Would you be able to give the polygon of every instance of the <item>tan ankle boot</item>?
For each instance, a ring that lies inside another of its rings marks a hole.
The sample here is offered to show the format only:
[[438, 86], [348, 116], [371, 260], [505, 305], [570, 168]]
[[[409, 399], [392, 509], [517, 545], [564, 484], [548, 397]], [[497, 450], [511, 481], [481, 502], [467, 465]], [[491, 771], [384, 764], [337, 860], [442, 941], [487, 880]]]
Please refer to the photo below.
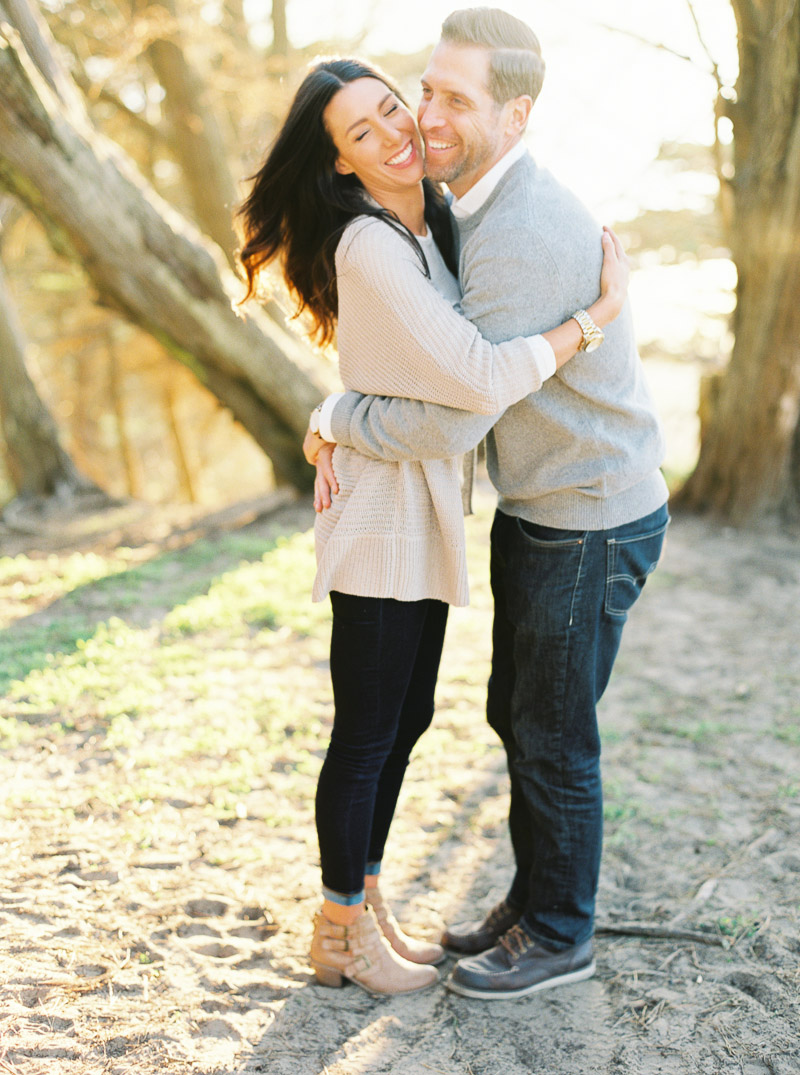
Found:
[[366, 888], [366, 904], [374, 910], [381, 931], [395, 952], [406, 960], [421, 965], [440, 964], [445, 958], [445, 950], [438, 944], [413, 938], [404, 933], [393, 914], [388, 904], [384, 901], [379, 888]]
[[315, 929], [311, 947], [311, 963], [318, 982], [323, 985], [339, 987], [344, 984], [342, 979], [348, 979], [373, 994], [386, 995], [412, 992], [432, 986], [440, 978], [434, 967], [417, 965], [402, 958], [394, 952], [380, 931], [374, 914], [368, 907], [351, 926], [333, 924], [319, 912], [314, 918]]

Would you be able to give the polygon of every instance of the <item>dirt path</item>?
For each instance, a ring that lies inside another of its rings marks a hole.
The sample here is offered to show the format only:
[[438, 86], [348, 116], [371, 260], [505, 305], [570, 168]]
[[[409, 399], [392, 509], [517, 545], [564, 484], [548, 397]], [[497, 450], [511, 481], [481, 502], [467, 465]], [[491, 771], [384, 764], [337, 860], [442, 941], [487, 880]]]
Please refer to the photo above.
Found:
[[[258, 637], [229, 640], [221, 627], [196, 638], [225, 681], [208, 705], [230, 723], [185, 770], [165, 770], [171, 716], [197, 704], [190, 681], [175, 674], [145, 724], [115, 725], [113, 738], [83, 693], [74, 704], [70, 723], [58, 698], [36, 713], [18, 692], [4, 701], [0, 721], [36, 731], [9, 743], [1, 764], [3, 862], [0, 892], [0, 1073], [78, 1075], [148, 1073], [311, 1075], [618, 1075], [796, 1075], [800, 1070], [800, 644], [800, 543], [788, 536], [720, 531], [692, 518], [674, 520], [664, 561], [631, 618], [613, 681], [603, 704], [606, 845], [599, 906], [598, 973], [594, 980], [516, 1002], [475, 1003], [437, 988], [413, 997], [376, 1001], [352, 986], [336, 991], [315, 986], [306, 962], [311, 916], [319, 901], [312, 800], [329, 708], [323, 621], [300, 628], [273, 622]], [[386, 887], [403, 919], [432, 936], [448, 921], [470, 916], [502, 895], [509, 875], [504, 762], [480, 714], [488, 657], [489, 602], [484, 559], [490, 499], [484, 490], [481, 515], [469, 521], [475, 582], [473, 609], [452, 616], [435, 724], [413, 764], [393, 833]], [[226, 806], [213, 790], [214, 767], [233, 765], [234, 715], [247, 699], [255, 715], [229, 783], [236, 783], [249, 750], [260, 769]], [[98, 620], [114, 615], [131, 624], [130, 644], [155, 637], [153, 593], [146, 619], [115, 605], [111, 590], [90, 591]], [[289, 532], [310, 515], [305, 505], [251, 525], [249, 534], [270, 539], [277, 526]]]

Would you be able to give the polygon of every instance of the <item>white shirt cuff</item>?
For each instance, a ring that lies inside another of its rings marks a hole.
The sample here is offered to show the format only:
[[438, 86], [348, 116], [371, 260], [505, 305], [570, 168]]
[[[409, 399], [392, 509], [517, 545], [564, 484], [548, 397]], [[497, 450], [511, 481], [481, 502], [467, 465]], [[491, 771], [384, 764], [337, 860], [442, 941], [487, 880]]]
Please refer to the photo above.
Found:
[[555, 374], [557, 367], [555, 354], [551, 345], [543, 336], [539, 335], [534, 337], [530, 338], [530, 342], [534, 349], [533, 358], [543, 382]]
[[343, 398], [344, 393], [333, 393], [325, 399], [320, 410], [319, 427], [319, 436], [324, 440], [330, 442], [335, 443], [335, 439], [333, 435], [331, 427], [333, 412], [338, 401]]

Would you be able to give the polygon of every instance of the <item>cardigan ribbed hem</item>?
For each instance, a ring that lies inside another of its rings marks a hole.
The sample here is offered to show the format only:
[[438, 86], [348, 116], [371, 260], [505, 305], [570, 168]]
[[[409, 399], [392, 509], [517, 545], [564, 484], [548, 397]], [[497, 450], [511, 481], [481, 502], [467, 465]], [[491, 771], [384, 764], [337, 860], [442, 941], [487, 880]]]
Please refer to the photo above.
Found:
[[336, 540], [328, 542], [317, 533], [319, 564], [312, 592], [312, 601], [320, 602], [333, 590], [356, 596], [388, 598], [404, 601], [416, 601], [431, 598], [456, 606], [466, 606], [469, 602], [469, 591], [464, 548], [448, 549], [429, 535], [404, 536], [396, 534], [387, 536], [370, 534], [350, 536], [337, 535]]

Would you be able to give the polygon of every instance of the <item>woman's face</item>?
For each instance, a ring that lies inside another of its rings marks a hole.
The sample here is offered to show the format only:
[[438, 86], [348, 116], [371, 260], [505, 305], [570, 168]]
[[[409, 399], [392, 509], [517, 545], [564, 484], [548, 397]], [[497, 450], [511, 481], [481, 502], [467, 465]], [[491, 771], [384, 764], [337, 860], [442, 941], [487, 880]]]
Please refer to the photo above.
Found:
[[331, 100], [324, 111], [324, 122], [338, 152], [336, 167], [341, 174], [354, 174], [375, 200], [382, 204], [382, 197], [419, 184], [424, 173], [421, 139], [412, 114], [384, 83], [375, 78], [365, 77], [346, 84]]

